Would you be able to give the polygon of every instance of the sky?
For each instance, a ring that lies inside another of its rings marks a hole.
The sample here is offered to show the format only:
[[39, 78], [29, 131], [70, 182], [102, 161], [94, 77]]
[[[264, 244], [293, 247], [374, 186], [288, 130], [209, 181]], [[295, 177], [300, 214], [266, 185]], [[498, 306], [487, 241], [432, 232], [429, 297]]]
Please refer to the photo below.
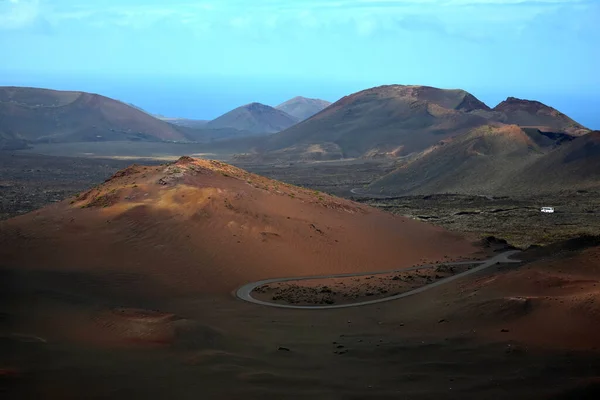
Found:
[[557, 108], [589, 127], [600, 128], [600, 0], [168, 0], [95, 0], [86, 2], [66, 0], [0, 0], [0, 85], [30, 86], [95, 92], [135, 104], [151, 112], [176, 117], [211, 119], [233, 108], [254, 101], [275, 105], [297, 95], [334, 101], [353, 92], [384, 84], [413, 84], [465, 89], [492, 106], [509, 96], [539, 100]]

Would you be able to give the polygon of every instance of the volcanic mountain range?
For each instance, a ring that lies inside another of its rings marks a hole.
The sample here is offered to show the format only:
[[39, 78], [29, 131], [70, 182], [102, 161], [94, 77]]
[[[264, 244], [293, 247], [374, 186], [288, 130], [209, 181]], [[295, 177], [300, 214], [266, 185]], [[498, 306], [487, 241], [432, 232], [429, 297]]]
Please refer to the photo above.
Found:
[[523, 124], [548, 132], [580, 135], [590, 131], [559, 112], [540, 103], [510, 98], [492, 109], [464, 90], [448, 90], [422, 86], [389, 85], [369, 89], [344, 97], [318, 114], [278, 134], [267, 137], [257, 148], [257, 153], [270, 159], [329, 159], [384, 156], [401, 157], [427, 150], [442, 141], [468, 133], [477, 128], [491, 124], [505, 123], [512, 124]]
[[16, 149], [25, 147], [29, 144], [42, 143], [115, 141], [129, 140], [134, 141], [170, 141], [187, 142], [192, 141], [203, 142], [268, 134], [278, 132], [291, 126], [307, 116], [319, 111], [329, 103], [319, 100], [297, 97], [280, 105], [291, 113], [258, 103], [252, 103], [235, 109], [212, 121], [205, 121], [166, 117], [152, 114], [139, 107], [96, 94], [82, 92], [53, 90], [21, 87], [0, 87], [0, 148]]
[[[324, 101], [297, 97], [274, 108], [258, 103], [252, 103], [235, 109], [214, 120], [200, 123], [200, 128], [166, 123], [141, 110], [99, 95], [77, 92], [63, 92], [26, 88], [1, 88], [0, 93], [0, 142], [3, 147], [17, 148], [28, 143], [79, 141], [131, 140], [209, 141], [222, 140], [217, 144], [207, 144], [207, 151], [213, 147], [249, 150], [244, 156], [258, 162], [309, 160], [330, 160], [350, 158], [385, 158], [397, 161], [397, 170], [375, 181], [365, 190], [370, 193], [395, 195], [421, 193], [509, 193], [535, 187], [542, 191], [563, 187], [578, 188], [595, 186], [600, 175], [587, 167], [589, 163], [597, 163], [596, 134], [587, 135], [589, 130], [558, 111], [539, 102], [509, 98], [492, 109], [465, 90], [449, 90], [423, 86], [388, 85], [369, 89], [344, 97], [330, 106]], [[306, 120], [300, 119], [317, 112]]]
[[598, 133], [589, 130], [558, 111], [539, 102], [509, 98], [492, 109], [464, 90], [444, 90], [430, 87], [393, 85], [369, 89], [343, 98], [315, 116], [278, 134], [265, 137], [253, 156], [258, 160], [266, 161], [303, 159], [308, 160], [354, 158], [387, 158], [396, 162], [397, 169], [369, 185], [362, 193], [393, 195], [444, 193], [489, 194], [506, 194], [525, 193], [533, 189], [541, 193], [567, 189], [587, 189], [600, 186], [600, 170], [589, 167], [600, 162], [600, 154], [596, 147]]
[[389, 156], [402, 156], [427, 149], [442, 140], [465, 133], [474, 128], [493, 122], [497, 122], [537, 128], [545, 132], [557, 132], [579, 135], [588, 132], [585, 128], [558, 111], [538, 102], [509, 98], [492, 109], [467, 92], [460, 90], [446, 90], [423, 86], [390, 85], [369, 89], [344, 97], [332, 105], [322, 100], [296, 97], [274, 108], [258, 103], [252, 103], [235, 109], [212, 121], [198, 121], [164, 117], [156, 118], [139, 108], [103, 96], [81, 92], [65, 92], [43, 89], [6, 87], [0, 88], [0, 137], [5, 146], [39, 142], [139, 140], [202, 141], [260, 135], [285, 131], [252, 142], [254, 149], [259, 153], [270, 158], [342, 158], [384, 155]]

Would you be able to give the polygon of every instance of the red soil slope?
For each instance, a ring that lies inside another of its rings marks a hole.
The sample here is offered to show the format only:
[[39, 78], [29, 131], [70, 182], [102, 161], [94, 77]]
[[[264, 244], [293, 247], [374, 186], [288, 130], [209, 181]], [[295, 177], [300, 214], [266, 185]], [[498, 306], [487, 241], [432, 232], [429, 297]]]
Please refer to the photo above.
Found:
[[489, 326], [481, 331], [501, 339], [509, 339], [538, 346], [542, 346], [575, 349], [598, 349], [600, 345], [599, 327], [600, 307], [600, 247], [592, 247], [577, 254], [540, 260], [516, 269], [484, 277], [464, 284], [461, 291], [472, 294], [468, 300], [459, 307], [460, 312], [452, 318], [475, 321], [480, 328]]
[[216, 161], [197, 160], [185, 157], [173, 164], [156, 167], [133, 166], [119, 172], [105, 183], [77, 197], [1, 223], [0, 228], [0, 260], [7, 267], [86, 273], [114, 273], [141, 276], [170, 293], [226, 293], [247, 282], [268, 278], [392, 269], [426, 260], [431, 261], [470, 254], [476, 249], [464, 239], [427, 224], [387, 214], [359, 204], [264, 178]]

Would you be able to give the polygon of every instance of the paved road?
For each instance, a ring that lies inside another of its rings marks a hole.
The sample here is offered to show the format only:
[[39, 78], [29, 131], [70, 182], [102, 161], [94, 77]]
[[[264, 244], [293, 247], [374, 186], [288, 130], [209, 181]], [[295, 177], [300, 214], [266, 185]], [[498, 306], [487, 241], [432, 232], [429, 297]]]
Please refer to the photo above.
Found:
[[266, 284], [279, 283], [289, 281], [351, 277], [392, 273], [435, 267], [440, 265], [430, 265], [393, 270], [364, 273], [353, 273], [318, 276], [283, 278], [268, 279], [247, 284], [241, 287], [236, 291], [236, 295], [239, 299], [253, 303], [273, 307], [295, 309], [331, 309], [353, 307], [369, 305], [399, 299], [423, 292], [427, 290], [461, 278], [468, 275], [476, 273], [499, 263], [520, 263], [521, 261], [508, 258], [520, 252], [517, 249], [499, 254], [485, 261], [469, 261], [449, 263], [444, 263], [444, 265], [456, 265], [481, 264], [469, 270], [404, 293], [393, 296], [372, 300], [349, 304], [308, 306], [280, 304], [258, 300], [252, 297], [252, 291], [256, 288]]

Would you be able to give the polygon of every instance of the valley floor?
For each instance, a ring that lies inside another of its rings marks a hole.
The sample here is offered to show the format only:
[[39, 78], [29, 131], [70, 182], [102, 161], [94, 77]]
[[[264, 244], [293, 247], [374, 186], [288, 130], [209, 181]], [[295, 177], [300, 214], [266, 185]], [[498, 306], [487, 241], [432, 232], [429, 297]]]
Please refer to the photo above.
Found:
[[[471, 236], [474, 241], [489, 236], [505, 239], [513, 246], [525, 248], [531, 245], [543, 245], [583, 235], [600, 235], [600, 193], [593, 191], [571, 191], [541, 196], [500, 197], [459, 195], [406, 196], [394, 198], [371, 198], [353, 194], [352, 189], [361, 188], [394, 167], [388, 160], [349, 160], [337, 162], [303, 163], [272, 165], [238, 164], [243, 169], [274, 179], [315, 190], [353, 199], [390, 212], [420, 220]], [[164, 163], [170, 147], [164, 144], [145, 143], [155, 147], [156, 157], [147, 149], [139, 149], [140, 153], [115, 158], [75, 157], [51, 156], [19, 151], [0, 152], [0, 220], [35, 210], [48, 204], [70, 197], [101, 183], [118, 170], [134, 163], [149, 165]], [[68, 151], [61, 145], [55, 150], [49, 145], [39, 150], [47, 153]], [[539, 211], [542, 206], [553, 206], [557, 211], [553, 214], [543, 214]]]
[[[525, 330], [512, 326], [531, 312], [509, 302], [470, 295], [468, 282], [455, 282], [412, 297], [379, 305], [336, 310], [279, 310], [243, 302], [232, 297], [148, 298], [99, 284], [92, 276], [2, 270], [0, 390], [4, 398], [34, 399], [47, 398], [76, 399], [134, 398], [289, 399], [433, 399], [591, 399], [599, 393], [600, 356], [593, 348], [569, 349], [573, 341], [558, 339], [549, 346], [536, 346], [521, 340]], [[548, 336], [549, 331], [538, 331], [538, 335]]]
[[[532, 245], [545, 245], [581, 236], [591, 236], [600, 235], [600, 193], [593, 191], [579, 191], [527, 197], [499, 197], [456, 195], [409, 196], [390, 199], [378, 199], [360, 198], [356, 200], [393, 213], [406, 216], [444, 227], [449, 230], [469, 235], [475, 240], [491, 236], [504, 239], [511, 245], [521, 248], [526, 248]], [[540, 209], [545, 206], [555, 207], [555, 213], [541, 213]]]
[[[597, 335], [598, 291], [600, 284], [597, 252], [587, 256], [580, 265], [570, 260], [581, 252], [577, 244], [545, 251], [535, 248], [523, 253], [524, 265], [499, 265], [417, 295], [370, 306], [330, 310], [285, 310], [245, 303], [232, 295], [162, 296], [159, 289], [151, 295], [133, 290], [132, 275], [96, 276], [92, 274], [25, 269], [4, 265], [0, 269], [0, 394], [2, 398], [118, 399], [123, 398], [310, 399], [596, 399], [600, 394], [600, 342]], [[471, 196], [424, 196], [389, 199], [360, 199], [375, 206], [472, 235], [473, 241], [487, 235], [505, 238], [513, 245], [546, 244], [581, 234], [600, 234], [599, 197], [596, 193], [580, 192], [533, 198], [490, 198]], [[0, 152], [0, 218], [8, 218], [63, 199], [99, 183], [133, 161], [127, 160], [54, 157], [18, 152]], [[385, 164], [353, 162], [343, 165], [330, 164], [248, 167], [243, 168], [314, 189], [349, 195], [350, 189], [365, 185]], [[555, 206], [557, 213], [544, 216], [537, 209], [547, 205]]]

